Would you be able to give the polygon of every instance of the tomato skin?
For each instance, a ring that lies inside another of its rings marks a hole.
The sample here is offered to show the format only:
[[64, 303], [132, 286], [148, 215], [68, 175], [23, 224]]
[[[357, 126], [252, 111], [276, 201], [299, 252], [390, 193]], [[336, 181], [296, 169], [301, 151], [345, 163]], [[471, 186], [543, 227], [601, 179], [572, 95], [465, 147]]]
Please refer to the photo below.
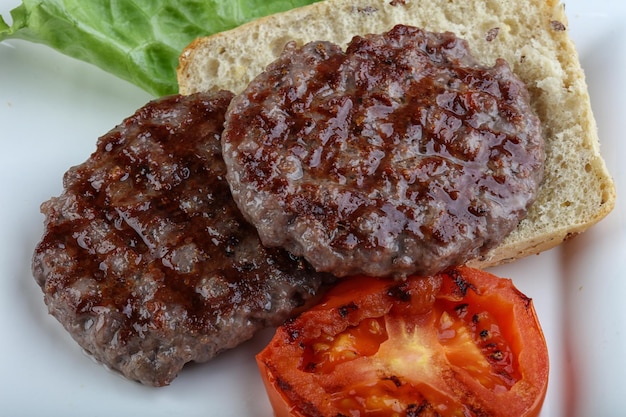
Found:
[[279, 327], [272, 339], [256, 359], [276, 417], [399, 416], [538, 416], [546, 392], [549, 366], [546, 343], [530, 299], [517, 290], [510, 281], [476, 269], [458, 267], [432, 277], [411, 277], [404, 281], [357, 277], [342, 279], [317, 305]]

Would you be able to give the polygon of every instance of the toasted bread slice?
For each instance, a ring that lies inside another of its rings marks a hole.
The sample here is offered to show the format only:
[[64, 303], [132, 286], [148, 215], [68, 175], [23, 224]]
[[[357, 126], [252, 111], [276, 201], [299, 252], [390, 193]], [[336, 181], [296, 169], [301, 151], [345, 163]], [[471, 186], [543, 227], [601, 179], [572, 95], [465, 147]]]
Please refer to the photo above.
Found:
[[181, 93], [187, 94], [198, 91], [225, 89], [238, 93], [271, 62], [277, 58], [287, 42], [293, 40], [300, 44], [315, 40], [328, 40], [344, 46], [356, 35], [385, 32], [397, 24], [406, 24], [437, 32], [450, 31], [467, 40], [474, 56], [484, 65], [493, 65], [498, 56], [506, 59], [515, 73], [526, 83], [531, 95], [531, 104], [543, 123], [547, 156], [545, 176], [537, 199], [526, 217], [504, 242], [482, 258], [471, 262], [472, 266], [485, 267], [503, 263], [552, 248], [568, 238], [582, 232], [606, 216], [615, 205], [615, 188], [600, 153], [598, 136], [583, 71], [574, 45], [568, 34], [564, 5], [557, 0], [521, 0], [504, 2], [495, 0], [327, 0], [315, 4], [257, 20], [227, 32], [196, 40], [185, 49], [180, 57], [178, 80]]

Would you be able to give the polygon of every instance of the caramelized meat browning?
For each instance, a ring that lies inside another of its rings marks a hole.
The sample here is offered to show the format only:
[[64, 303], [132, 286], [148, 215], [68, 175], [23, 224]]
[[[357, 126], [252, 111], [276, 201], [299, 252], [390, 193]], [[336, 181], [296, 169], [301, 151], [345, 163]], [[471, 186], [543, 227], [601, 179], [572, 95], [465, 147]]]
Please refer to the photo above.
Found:
[[233, 201], [226, 181], [220, 143], [225, 111], [232, 97], [227, 91], [210, 95], [174, 96], [151, 102], [100, 139], [96, 150], [86, 162], [69, 170], [64, 176], [64, 192], [41, 205], [45, 217], [45, 233], [34, 254], [33, 273], [43, 290], [49, 310], [83, 348], [100, 361], [131, 379], [157, 386], [169, 384], [188, 361], [207, 361], [221, 351], [231, 348], [248, 339], [260, 328], [278, 325], [295, 309], [316, 294], [324, 278], [302, 260], [281, 249], [264, 249], [255, 229], [244, 220]]
[[388, 33], [354, 38], [344, 53], [339, 46], [326, 42], [314, 42], [298, 47], [291, 42], [278, 60], [257, 77], [240, 96], [234, 98], [227, 114], [222, 141], [230, 186], [235, 200], [247, 219], [256, 226], [265, 245], [282, 247], [309, 260], [316, 269], [341, 276], [361, 273], [379, 276], [435, 273], [449, 266], [462, 264], [500, 243], [521, 220], [534, 199], [543, 174], [544, 146], [540, 123], [530, 107], [527, 89], [502, 59], [491, 68], [480, 66], [469, 52], [467, 43], [450, 33], [432, 33], [405, 26], [397, 26]]

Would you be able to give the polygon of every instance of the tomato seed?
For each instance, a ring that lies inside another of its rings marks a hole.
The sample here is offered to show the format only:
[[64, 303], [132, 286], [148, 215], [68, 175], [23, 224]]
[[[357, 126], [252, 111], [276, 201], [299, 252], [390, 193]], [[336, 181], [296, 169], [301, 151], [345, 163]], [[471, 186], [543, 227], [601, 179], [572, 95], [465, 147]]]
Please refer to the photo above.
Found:
[[500, 351], [498, 350], [491, 354], [491, 358], [497, 361], [501, 361], [504, 357], [504, 354]]

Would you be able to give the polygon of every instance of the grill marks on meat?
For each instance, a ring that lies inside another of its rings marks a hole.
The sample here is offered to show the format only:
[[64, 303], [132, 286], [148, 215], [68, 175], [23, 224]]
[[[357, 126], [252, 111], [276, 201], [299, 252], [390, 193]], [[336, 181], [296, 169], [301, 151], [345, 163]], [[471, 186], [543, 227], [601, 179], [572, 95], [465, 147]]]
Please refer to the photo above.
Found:
[[543, 174], [544, 146], [539, 120], [531, 109], [526, 88], [501, 59], [491, 68], [481, 67], [470, 54], [467, 43], [450, 33], [438, 34], [399, 25], [386, 34], [355, 37], [345, 52], [329, 42], [312, 42], [300, 48], [292, 44], [230, 104], [222, 140], [229, 181], [235, 200], [246, 217], [256, 226], [265, 245], [283, 247], [308, 259], [315, 268], [341, 276], [361, 273], [380, 276], [434, 273], [451, 265], [459, 265], [482, 254], [503, 240], [525, 215], [527, 207], [533, 202]]
[[48, 308], [82, 347], [100, 361], [131, 379], [157, 386], [169, 384], [188, 361], [207, 361], [221, 351], [236, 346], [261, 328], [280, 324], [292, 311], [315, 296], [325, 276], [316, 273], [302, 260], [281, 249], [265, 249], [261, 244], [255, 229], [244, 220], [233, 201], [226, 181], [220, 143], [225, 111], [232, 98], [232, 93], [222, 92], [211, 95], [174, 96], [151, 102], [99, 140], [96, 150], [86, 162], [69, 170], [64, 177], [64, 192], [41, 205], [46, 218], [45, 233], [34, 254], [33, 265], [34, 276], [43, 290]]
[[[543, 174], [544, 146], [539, 121], [530, 108], [527, 90], [501, 59], [491, 68], [480, 67], [470, 54], [466, 43], [449, 33], [437, 34], [399, 25], [386, 34], [355, 37], [345, 52], [329, 42], [314, 42], [299, 48], [289, 43], [282, 55], [237, 98], [228, 92], [169, 97], [151, 102], [99, 140], [97, 149], [87, 161], [65, 173], [63, 194], [42, 204], [46, 231], [33, 256], [33, 272], [50, 311], [84, 349], [102, 362], [131, 379], [155, 386], [168, 385], [188, 361], [203, 362], [251, 337], [257, 329], [282, 323], [294, 309], [307, 303], [335, 275], [363, 274], [381, 276], [428, 275], [479, 256], [500, 242], [517, 225], [534, 199]], [[319, 272], [298, 256], [304, 256]]]

